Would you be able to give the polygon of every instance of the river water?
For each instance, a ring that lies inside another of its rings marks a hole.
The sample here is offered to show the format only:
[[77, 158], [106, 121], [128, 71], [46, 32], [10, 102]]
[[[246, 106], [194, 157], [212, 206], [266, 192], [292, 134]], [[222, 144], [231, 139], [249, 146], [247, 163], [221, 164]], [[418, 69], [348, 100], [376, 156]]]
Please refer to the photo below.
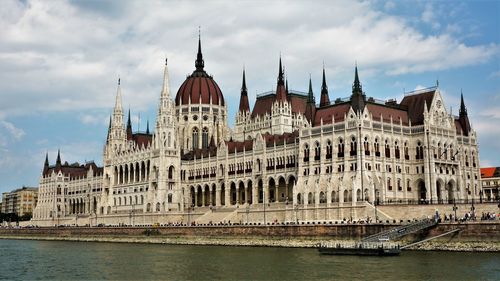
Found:
[[495, 280], [500, 280], [500, 253], [419, 252], [406, 251], [397, 257], [320, 256], [315, 249], [244, 247], [194, 246], [79, 242], [4, 240], [0, 239], [0, 280], [141, 280], [313, 280]]

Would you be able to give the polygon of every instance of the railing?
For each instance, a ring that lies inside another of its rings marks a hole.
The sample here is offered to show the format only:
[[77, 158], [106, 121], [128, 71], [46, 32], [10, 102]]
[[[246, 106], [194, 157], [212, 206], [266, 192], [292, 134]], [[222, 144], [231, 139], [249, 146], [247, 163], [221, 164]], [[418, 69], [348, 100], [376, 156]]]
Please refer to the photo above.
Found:
[[360, 241], [367, 242], [377, 242], [382, 240], [386, 241], [393, 240], [412, 233], [428, 228], [437, 224], [437, 221], [433, 219], [426, 219], [414, 222], [409, 224], [396, 227], [364, 238]]

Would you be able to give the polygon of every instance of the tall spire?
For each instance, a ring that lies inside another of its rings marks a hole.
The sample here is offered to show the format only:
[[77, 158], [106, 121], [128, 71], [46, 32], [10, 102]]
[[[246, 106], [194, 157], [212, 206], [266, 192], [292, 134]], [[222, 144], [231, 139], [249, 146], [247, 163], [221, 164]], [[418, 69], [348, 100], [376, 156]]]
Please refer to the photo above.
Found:
[[195, 62], [196, 71], [203, 71], [204, 66], [204, 62], [202, 53], [201, 48], [201, 32], [199, 28], [199, 36], [198, 49], [197, 58]]
[[309, 87], [307, 103], [313, 103], [314, 105], [315, 101], [315, 100], [312, 88], [312, 82], [311, 77], [310, 75], [309, 83]]
[[169, 78], [169, 76], [167, 64], [168, 58], [165, 58], [165, 62], [164, 73], [163, 85], [161, 95], [163, 97], [169, 97], [170, 95]]
[[241, 91], [239, 107], [239, 111], [244, 113], [245, 112], [250, 111], [248, 99], [248, 94], [246, 84], [245, 69], [243, 69], [243, 74]]
[[289, 93], [288, 82], [288, 80], [286, 76], [285, 83], [285, 90], [288, 96]]
[[109, 143], [111, 133], [112, 119], [111, 114], [109, 118], [109, 123], [107, 135], [106, 143]]
[[48, 153], [47, 151], [46, 153], [46, 159], [45, 157], [44, 167], [48, 167], [49, 166]]
[[132, 138], [132, 133], [131, 116], [130, 110], [129, 108], [128, 115], [127, 126], [126, 130], [127, 140], [131, 140]]
[[459, 112], [459, 116], [467, 116], [467, 110], [464, 102], [463, 93], [461, 89], [461, 103]]
[[60, 151], [58, 148], [58, 152], [56, 162], [56, 167], [60, 167], [61, 166], [61, 162]]
[[355, 75], [354, 82], [352, 87], [352, 91], [353, 93], [357, 92], [358, 93], [362, 93], [362, 87], [360, 82], [359, 79], [357, 65], [356, 63], [355, 70]]
[[363, 92], [361, 84], [359, 80], [358, 69], [357, 70], [357, 65], [356, 63], [355, 70], [355, 76], [352, 88], [351, 103], [351, 105], [353, 109], [356, 113], [359, 111], [363, 111], [365, 106], [366, 97]]
[[118, 80], [117, 91], [115, 103], [115, 109], [114, 107], [115, 112], [120, 111], [121, 113], [122, 107], [122, 99], [121, 84], [121, 80], [119, 77]]
[[147, 119], [147, 125], [146, 134], [150, 134], [149, 127], [149, 119]]
[[321, 92], [320, 107], [330, 105], [330, 102], [328, 94], [328, 88], [326, 82], [326, 80], [325, 69], [323, 65], [323, 72], [322, 83]]
[[284, 83], [284, 74], [282, 64], [281, 56], [280, 54], [279, 63], [279, 68], [278, 81], [278, 85], [283, 85]]
[[287, 100], [285, 85], [284, 80], [284, 75], [281, 58], [281, 54], [280, 56], [279, 63], [279, 71], [277, 84], [276, 95], [276, 100], [279, 101], [283, 102]]

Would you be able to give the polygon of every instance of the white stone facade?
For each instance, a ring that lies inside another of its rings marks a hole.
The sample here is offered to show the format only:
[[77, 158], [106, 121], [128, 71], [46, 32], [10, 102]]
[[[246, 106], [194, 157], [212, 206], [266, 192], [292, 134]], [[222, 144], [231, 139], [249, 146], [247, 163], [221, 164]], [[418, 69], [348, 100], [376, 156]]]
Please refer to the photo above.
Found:
[[[407, 94], [408, 101], [417, 100], [425, 94], [427, 98], [416, 111], [422, 114], [411, 117], [413, 103], [380, 102], [364, 98], [363, 106], [352, 106], [354, 98], [343, 100], [339, 99], [333, 104], [301, 110], [292, 99], [305, 100], [301, 93], [286, 90], [286, 95], [279, 101], [277, 95], [284, 95], [284, 86], [259, 97], [275, 99], [269, 111], [259, 114], [252, 113], [248, 110], [237, 112], [235, 129], [231, 132], [227, 125], [227, 107], [221, 102], [202, 102], [201, 93], [199, 100], [185, 104], [174, 101], [170, 92], [167, 64], [165, 65], [164, 78], [154, 133], [132, 133], [130, 123], [125, 127], [120, 84], [105, 147], [102, 174], [89, 170], [87, 177], [73, 178], [55, 170], [41, 178], [39, 200], [34, 219], [51, 219], [58, 216], [71, 218], [77, 215], [106, 218], [156, 215], [151, 221], [170, 216], [176, 221], [186, 222], [194, 212], [200, 220], [215, 221], [231, 217], [214, 215], [217, 211], [245, 209], [249, 213], [267, 208], [274, 210], [295, 210], [295, 220], [299, 209], [309, 213], [303, 219], [334, 218], [334, 213], [341, 209], [380, 204], [413, 204], [446, 203], [478, 199], [480, 188], [477, 135], [473, 129], [457, 126], [459, 118], [448, 113], [438, 86]], [[290, 215], [285, 214], [282, 220], [293, 220]], [[344, 211], [337, 219], [350, 215]], [[310, 89], [309, 99], [315, 100]]]

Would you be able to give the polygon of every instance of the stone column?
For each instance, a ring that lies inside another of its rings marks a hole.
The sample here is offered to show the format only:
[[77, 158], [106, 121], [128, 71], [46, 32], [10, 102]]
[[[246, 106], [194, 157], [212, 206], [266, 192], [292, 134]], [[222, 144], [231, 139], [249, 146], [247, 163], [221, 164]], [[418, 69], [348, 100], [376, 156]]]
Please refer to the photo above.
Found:
[[219, 207], [221, 206], [221, 188], [222, 187], [218, 186], [216, 188], [216, 206]]

